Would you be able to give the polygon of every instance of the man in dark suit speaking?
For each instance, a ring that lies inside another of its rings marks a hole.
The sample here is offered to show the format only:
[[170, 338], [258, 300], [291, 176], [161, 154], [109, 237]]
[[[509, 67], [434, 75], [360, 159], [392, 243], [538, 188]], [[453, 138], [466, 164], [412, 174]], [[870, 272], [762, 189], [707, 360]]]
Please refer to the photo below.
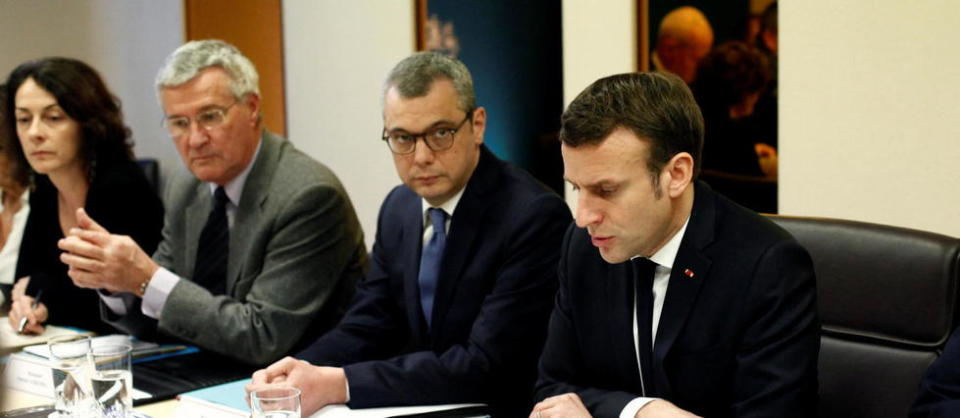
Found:
[[524, 172], [499, 160], [483, 145], [486, 117], [485, 108], [477, 107], [470, 74], [461, 62], [435, 53], [419, 53], [400, 62], [388, 76], [384, 98], [384, 141], [393, 155], [397, 171], [404, 184], [392, 190], [381, 207], [369, 271], [342, 323], [297, 356], [305, 361], [286, 358], [254, 374], [252, 388], [278, 381], [301, 388], [305, 415], [331, 403], [348, 403], [351, 407], [472, 402], [488, 403], [496, 414], [525, 415], [531, 407], [537, 360], [546, 336], [546, 327], [556, 289], [556, 268], [563, 231], [571, 223], [567, 204]]
[[536, 405], [531, 417], [580, 416], [627, 417], [666, 416], [753, 416], [772, 417], [811, 416], [816, 411], [819, 328], [815, 302], [815, 280], [810, 256], [787, 232], [696, 182], [703, 136], [703, 120], [691, 93], [679, 77], [664, 73], [634, 73], [601, 78], [581, 93], [563, 113], [561, 139], [566, 179], [578, 190], [576, 222], [565, 234], [559, 270], [560, 288], [540, 366]]

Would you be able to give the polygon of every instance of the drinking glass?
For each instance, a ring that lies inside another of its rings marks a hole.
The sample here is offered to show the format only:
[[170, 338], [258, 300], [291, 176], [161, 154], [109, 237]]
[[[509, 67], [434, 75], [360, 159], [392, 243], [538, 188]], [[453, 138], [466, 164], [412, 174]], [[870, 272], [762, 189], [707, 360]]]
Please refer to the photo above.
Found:
[[57, 412], [49, 416], [54, 417], [88, 417], [93, 415], [96, 410], [95, 403], [92, 397], [91, 382], [93, 371], [93, 364], [91, 354], [91, 341], [89, 336], [81, 335], [68, 335], [53, 338], [48, 343], [55, 395], [55, 408]]
[[258, 390], [251, 393], [250, 397], [251, 401], [251, 408], [253, 412], [253, 418], [301, 418], [301, 412], [300, 398], [301, 392], [299, 389], [291, 387], [279, 387]]
[[108, 418], [126, 418], [132, 411], [132, 393], [131, 344], [106, 344], [102, 345], [94, 344], [92, 351], [95, 369], [91, 382], [94, 397], [99, 408], [101, 417]]

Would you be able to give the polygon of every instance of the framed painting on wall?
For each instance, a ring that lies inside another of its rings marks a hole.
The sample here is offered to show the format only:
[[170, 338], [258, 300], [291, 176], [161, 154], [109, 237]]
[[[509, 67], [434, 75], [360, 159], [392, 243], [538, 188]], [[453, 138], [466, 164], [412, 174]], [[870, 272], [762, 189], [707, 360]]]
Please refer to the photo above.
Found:
[[774, 0], [740, 0], [721, 2], [701, 0], [637, 0], [638, 71], [666, 71], [677, 75], [689, 85], [704, 116], [705, 136], [702, 157], [702, 178], [723, 194], [758, 212], [777, 213], [778, 118], [777, 37], [777, 6]]

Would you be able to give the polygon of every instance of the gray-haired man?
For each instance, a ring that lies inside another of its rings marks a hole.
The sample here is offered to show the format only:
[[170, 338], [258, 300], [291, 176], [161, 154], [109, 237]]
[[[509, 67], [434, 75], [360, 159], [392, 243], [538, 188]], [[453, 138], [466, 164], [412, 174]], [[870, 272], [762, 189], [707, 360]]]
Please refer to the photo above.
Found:
[[80, 211], [77, 218], [81, 228], [60, 243], [71, 277], [78, 286], [103, 289], [104, 320], [135, 335], [164, 334], [252, 364], [264, 364], [302, 347], [304, 336], [314, 337], [340, 319], [365, 265], [366, 253], [359, 224], [346, 192], [332, 171], [261, 127], [258, 75], [254, 67], [235, 47], [219, 40], [189, 42], [174, 51], [159, 74], [156, 83], [168, 130], [190, 174], [171, 179], [164, 198], [167, 209], [162, 241], [152, 259], [129, 238], [110, 234]]

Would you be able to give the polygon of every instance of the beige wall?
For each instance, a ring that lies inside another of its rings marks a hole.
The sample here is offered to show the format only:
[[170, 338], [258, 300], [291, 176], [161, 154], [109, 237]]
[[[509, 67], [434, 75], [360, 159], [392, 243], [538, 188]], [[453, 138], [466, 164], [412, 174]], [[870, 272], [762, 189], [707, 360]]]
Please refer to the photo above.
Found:
[[780, 206], [782, 213], [845, 218], [903, 226], [960, 236], [960, 55], [956, 44], [960, 36], [960, 3], [952, 1], [917, 1], [882, 0], [869, 3], [808, 0], [783, 2], [780, 12], [780, 34], [783, 53], [780, 59], [781, 175]]
[[136, 155], [159, 158], [163, 172], [168, 173], [183, 166], [161, 123], [162, 112], [158, 104], [153, 86], [153, 80], [165, 57], [181, 43], [183, 30], [181, 3], [174, 1], [126, 0], [0, 0], [0, 79], [5, 81], [11, 70], [24, 61], [47, 56], [64, 56], [82, 60], [98, 70], [113, 92], [121, 100], [126, 121], [132, 130]]
[[[636, 24], [636, 0], [607, 0], [599, 2], [576, 0], [564, 0], [562, 6], [564, 97], [564, 106], [570, 103], [581, 91], [598, 78], [614, 74], [635, 71], [637, 67], [636, 58], [637, 39]], [[566, 196], [572, 210], [576, 212], [576, 193], [566, 184]]]
[[388, 71], [400, 60], [414, 51], [413, 1], [392, 1], [370, 0], [339, 1], [285, 0], [283, 6], [288, 124], [289, 138], [298, 146], [333, 169], [348, 190], [361, 222], [368, 247], [372, 246], [379, 207], [389, 190], [400, 182], [394, 168], [390, 152], [380, 138], [382, 127], [381, 105], [382, 85]]

